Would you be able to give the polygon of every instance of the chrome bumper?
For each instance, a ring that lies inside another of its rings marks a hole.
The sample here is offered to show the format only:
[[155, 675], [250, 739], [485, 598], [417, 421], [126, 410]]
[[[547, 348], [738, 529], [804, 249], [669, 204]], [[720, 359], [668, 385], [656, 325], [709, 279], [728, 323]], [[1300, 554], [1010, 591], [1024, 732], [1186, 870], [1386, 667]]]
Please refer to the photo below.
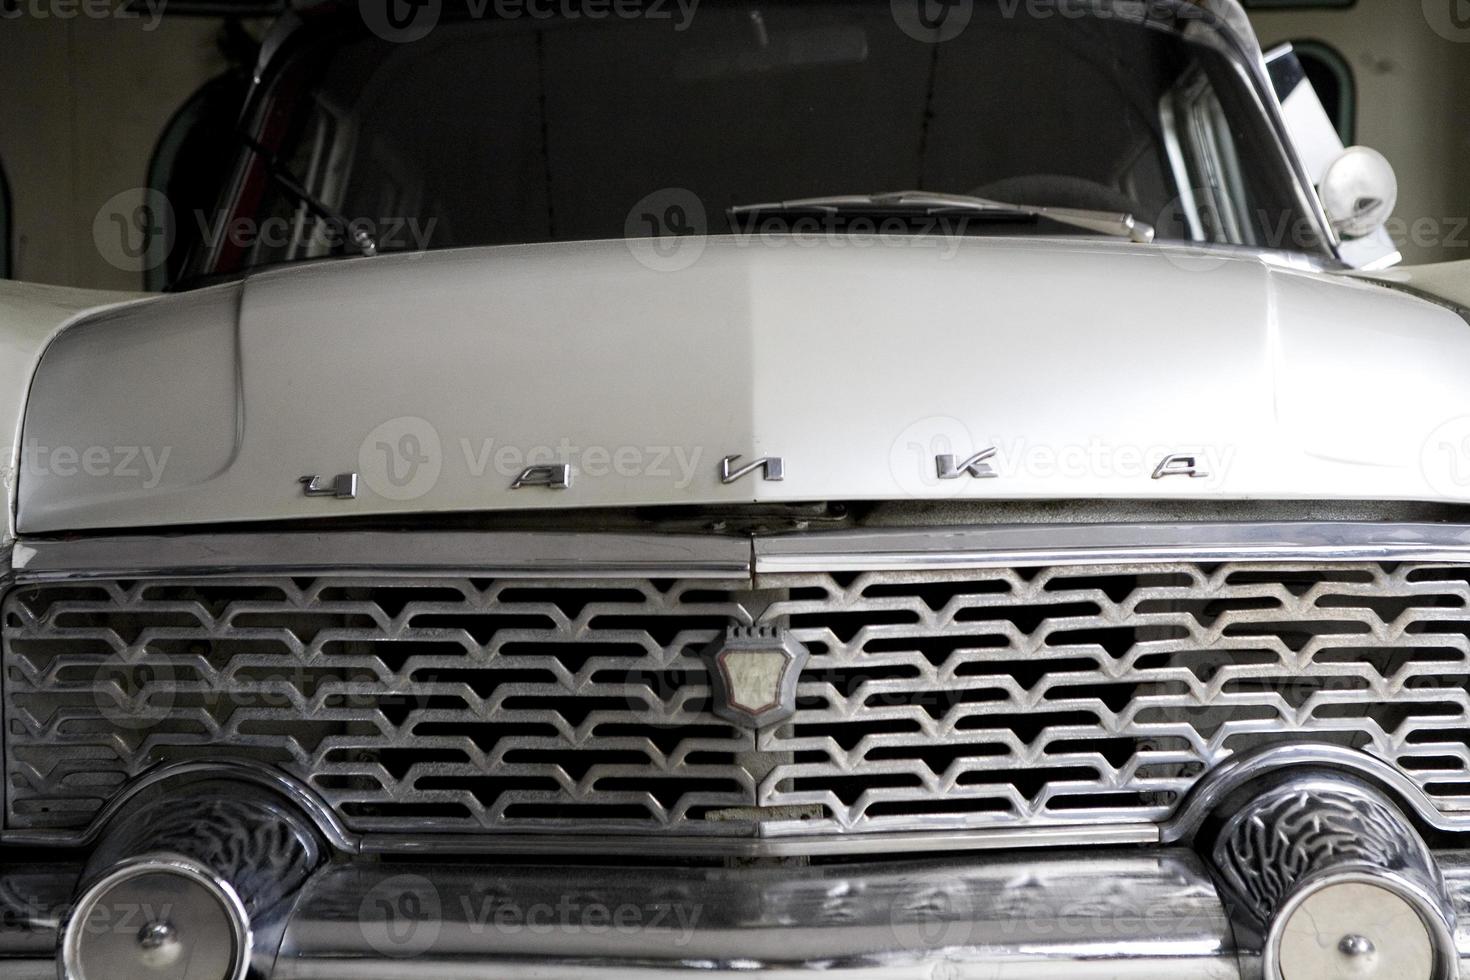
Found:
[[[687, 869], [408, 865], [326, 866], [302, 890], [272, 951], [257, 948], [255, 962], [276, 980], [389, 980], [503, 977], [613, 978], [720, 973], [781, 977], [820, 973], [831, 978], [1169, 977], [1237, 977], [1235, 949], [1226, 912], [1200, 859], [1184, 848], [1144, 852], [1005, 857], [860, 865]], [[30, 959], [0, 961], [3, 975], [55, 978], [56, 915], [28, 934], [7, 928], [0, 952], [30, 953]], [[77, 873], [56, 869], [48, 889], [65, 895]]]
[[[268, 944], [257, 943], [253, 975], [280, 980], [481, 980], [486, 977], [595, 980], [723, 974], [780, 978], [820, 974], [830, 980], [923, 980], [1075, 978], [1239, 978], [1255, 975], [1251, 951], [1238, 947], [1227, 909], [1203, 861], [1187, 848], [932, 860], [859, 865], [691, 869], [408, 865], [329, 865], [314, 874], [287, 913], [287, 921]], [[58, 924], [66, 911], [53, 903], [72, 893], [79, 867], [7, 867], [4, 892], [9, 906], [27, 890], [31, 907], [8, 908], [0, 936], [0, 972], [9, 980], [57, 977]], [[1470, 913], [1470, 852], [1435, 852], [1460, 922]], [[1459, 957], [1470, 969], [1470, 929], [1456, 933]]]
[[1283, 980], [1345, 975], [1373, 980], [1455, 980], [1470, 967], [1470, 850], [1431, 849], [1389, 792], [1357, 776], [1325, 768], [1299, 767], [1216, 784], [1219, 791], [1201, 795], [1178, 845], [954, 854], [902, 860], [732, 859], [723, 866], [693, 866], [653, 852], [640, 864], [453, 863], [328, 854], [310, 821], [286, 801], [237, 783], [202, 784], [194, 794], [159, 796], [118, 816], [81, 864], [22, 865], [0, 852], [0, 974], [8, 980], [37, 977], [70, 980], [482, 980], [491, 977], [597, 980], [718, 974], [933, 980], [1028, 978], [1226, 978]]
[[[1123, 965], [1138, 976], [1230, 976], [1229, 923], [1204, 870], [1188, 851], [1153, 854], [1010, 859], [960, 863], [936, 861], [860, 867], [805, 867], [649, 872], [572, 869], [505, 869], [490, 873], [408, 868], [330, 871], [311, 883], [286, 933], [274, 975], [283, 978], [377, 978], [536, 975], [601, 978], [721, 971], [775, 976], [820, 973], [840, 977], [985, 977], [1054, 975], [1063, 962], [1068, 976], [1114, 976]], [[422, 908], [433, 913], [422, 923], [405, 920], [400, 911]]]

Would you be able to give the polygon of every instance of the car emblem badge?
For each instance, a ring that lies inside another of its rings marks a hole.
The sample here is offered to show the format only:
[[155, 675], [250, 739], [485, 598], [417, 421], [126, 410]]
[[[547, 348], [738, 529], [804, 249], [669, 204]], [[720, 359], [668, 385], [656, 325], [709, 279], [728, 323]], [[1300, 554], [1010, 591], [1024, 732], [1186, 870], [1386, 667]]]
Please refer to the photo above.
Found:
[[936, 456], [936, 469], [938, 478], [942, 480], [958, 480], [967, 475], [977, 479], [990, 479], [998, 476], [990, 462], [998, 454], [994, 446], [980, 451], [963, 460], [952, 454], [943, 454]]
[[774, 626], [732, 627], [704, 653], [712, 682], [715, 715], [748, 728], [762, 729], [791, 717], [795, 713], [797, 685], [800, 673], [808, 658], [808, 650], [784, 628]]
[[784, 480], [784, 461], [782, 457], [769, 456], [756, 459], [738, 468], [734, 464], [742, 458], [740, 454], [726, 455], [721, 461], [720, 478], [723, 484], [731, 484], [758, 470], [762, 471], [762, 480], [779, 483]]

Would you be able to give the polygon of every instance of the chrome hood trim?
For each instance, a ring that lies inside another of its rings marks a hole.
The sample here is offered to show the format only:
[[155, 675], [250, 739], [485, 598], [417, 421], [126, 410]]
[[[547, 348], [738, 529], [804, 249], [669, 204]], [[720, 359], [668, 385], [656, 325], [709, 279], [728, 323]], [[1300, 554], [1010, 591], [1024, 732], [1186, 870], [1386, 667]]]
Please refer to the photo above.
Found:
[[[698, 261], [680, 272], [655, 272], [623, 241], [495, 248], [357, 260], [283, 270], [93, 318], [63, 331], [40, 364], [26, 417], [18, 512], [21, 533], [232, 522], [527, 509], [894, 499], [1470, 499], [1432, 443], [1470, 413], [1470, 327], [1448, 309], [1365, 282], [1274, 267], [1256, 256], [1110, 242], [998, 239], [869, 241], [842, 248], [793, 240], [710, 239]], [[953, 453], [959, 464], [989, 446], [996, 478], [937, 479], [935, 457]], [[359, 474], [355, 497], [305, 494], [301, 478]], [[512, 490], [523, 467], [569, 462], [571, 487], [557, 490], [554, 473]], [[781, 480], [767, 467], [722, 483], [722, 459], [737, 454], [733, 474], [765, 456], [781, 458]], [[1196, 473], [1154, 478], [1158, 462], [1175, 453], [1197, 457]]]
[[506, 578], [590, 578], [647, 575], [722, 580], [751, 579], [752, 588], [763, 587], [762, 576], [792, 573], [972, 569], [1073, 564], [1123, 565], [1171, 561], [1226, 562], [1299, 560], [1307, 563], [1376, 562], [1470, 562], [1470, 524], [1349, 521], [1189, 522], [1043, 524], [840, 530], [748, 536], [647, 533], [478, 531], [361, 531], [97, 536], [20, 541], [11, 559], [15, 581], [31, 582], [109, 577], [200, 575], [305, 571], [348, 575], [469, 573]]

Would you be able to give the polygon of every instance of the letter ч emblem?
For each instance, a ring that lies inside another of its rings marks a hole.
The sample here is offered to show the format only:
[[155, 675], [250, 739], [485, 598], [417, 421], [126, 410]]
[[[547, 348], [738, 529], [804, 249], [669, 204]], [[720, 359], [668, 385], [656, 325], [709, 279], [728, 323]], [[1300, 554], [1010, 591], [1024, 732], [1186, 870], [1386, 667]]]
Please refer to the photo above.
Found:
[[937, 477], [942, 480], [957, 480], [967, 474], [973, 478], [982, 479], [996, 478], [998, 475], [988, 461], [997, 455], [997, 451], [994, 447], [985, 449], [958, 463], [955, 454], [944, 454], [936, 456]]
[[730, 484], [759, 469], [763, 471], [763, 480], [771, 482], [781, 482], [784, 478], [784, 463], [782, 457], [762, 457], [738, 468], [733, 468], [732, 464], [743, 457], [739, 454], [725, 456], [721, 462], [720, 478], [723, 484]]
[[323, 483], [322, 478], [316, 475], [303, 476], [298, 482], [303, 485], [303, 494], [308, 497], [330, 497], [338, 499], [354, 499], [357, 494], [357, 485], [358, 475], [354, 473], [338, 474], [330, 483]]
[[713, 711], [717, 716], [749, 728], [761, 729], [791, 717], [795, 713], [797, 684], [808, 655], [807, 649], [785, 629], [777, 626], [729, 626], [723, 638], [704, 651], [704, 658], [708, 666], [713, 692]]

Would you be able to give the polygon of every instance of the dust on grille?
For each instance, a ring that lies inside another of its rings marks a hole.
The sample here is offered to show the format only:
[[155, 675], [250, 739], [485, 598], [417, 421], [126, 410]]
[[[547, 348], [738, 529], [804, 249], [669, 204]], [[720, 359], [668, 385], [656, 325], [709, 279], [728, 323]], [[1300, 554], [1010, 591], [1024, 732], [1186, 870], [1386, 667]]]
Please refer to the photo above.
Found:
[[[1233, 753], [1291, 739], [1355, 746], [1396, 764], [1444, 810], [1469, 808], [1470, 566], [1174, 564], [778, 577], [757, 598], [736, 583], [642, 579], [532, 581], [461, 578], [259, 577], [54, 583], [16, 587], [3, 602], [6, 823], [13, 828], [80, 828], [130, 779], [162, 763], [241, 758], [277, 767], [311, 786], [354, 832], [784, 834], [1147, 822], [1166, 818], [1205, 769]], [[759, 735], [714, 717], [703, 651], [733, 622], [783, 623], [811, 650], [793, 719]]]

